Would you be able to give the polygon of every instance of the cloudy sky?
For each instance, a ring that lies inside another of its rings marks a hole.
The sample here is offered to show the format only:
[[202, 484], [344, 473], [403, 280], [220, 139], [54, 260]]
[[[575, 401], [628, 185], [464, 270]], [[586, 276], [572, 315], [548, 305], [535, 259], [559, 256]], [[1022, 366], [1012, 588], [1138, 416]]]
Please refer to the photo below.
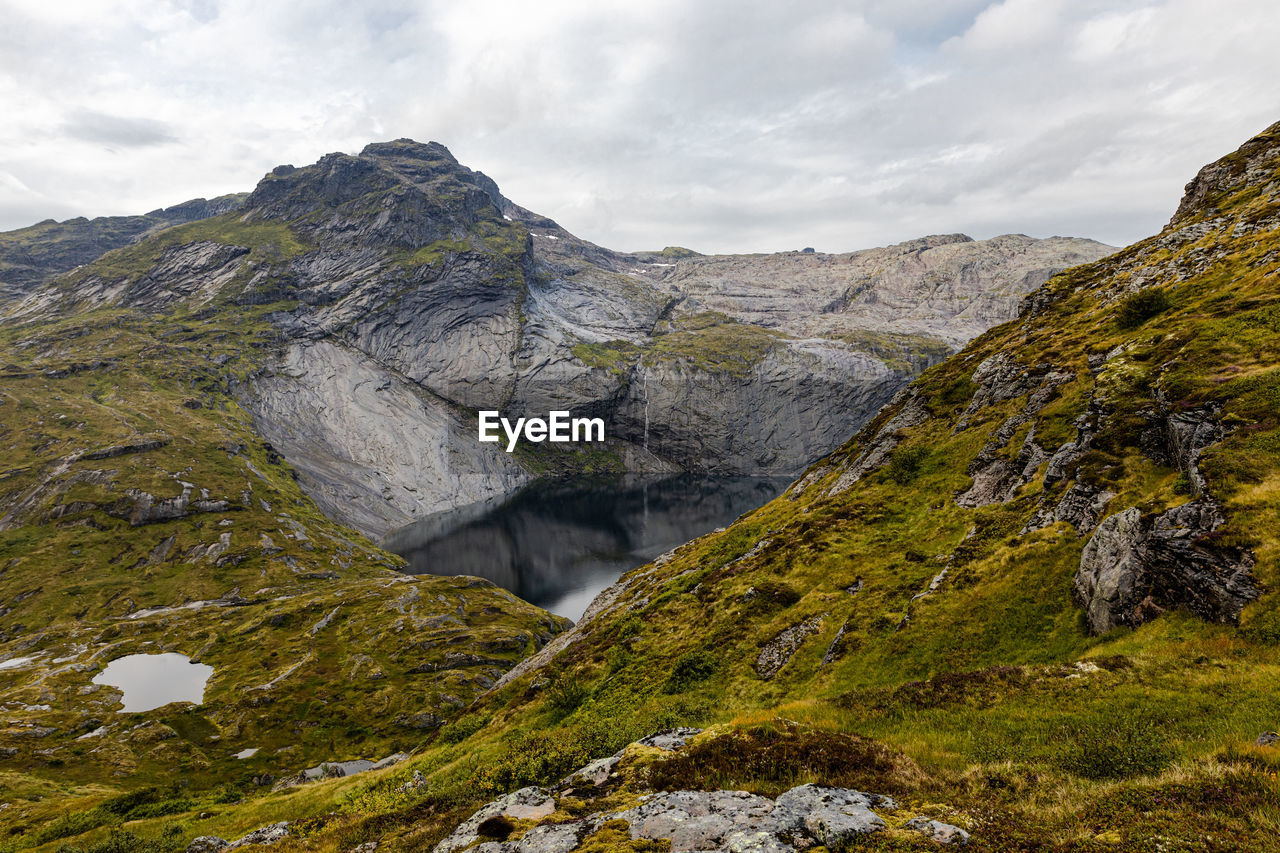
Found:
[[1273, 0], [738, 0], [584, 0], [361, 0], [0, 0], [0, 230], [53, 218], [141, 212], [192, 198], [248, 189], [276, 163], [308, 164], [329, 151], [356, 152], [369, 141], [405, 137], [444, 142], [462, 162], [495, 178], [507, 196], [595, 242], [625, 251], [679, 244], [703, 251], [850, 250], [931, 233], [1082, 235], [1121, 245], [1160, 230], [1195, 170], [1280, 118], [1280, 6]]

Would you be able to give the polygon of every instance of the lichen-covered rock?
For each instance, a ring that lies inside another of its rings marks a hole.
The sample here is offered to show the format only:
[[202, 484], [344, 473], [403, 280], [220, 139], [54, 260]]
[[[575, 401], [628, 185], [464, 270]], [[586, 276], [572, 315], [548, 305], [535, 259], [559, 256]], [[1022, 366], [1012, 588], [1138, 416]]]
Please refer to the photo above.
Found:
[[731, 853], [792, 853], [795, 848], [779, 839], [775, 833], [764, 831], [739, 831], [729, 834], [724, 841], [724, 847]]
[[936, 842], [946, 845], [963, 846], [968, 844], [970, 837], [968, 832], [956, 826], [923, 817], [917, 817], [907, 822], [903, 827], [918, 832]]
[[632, 838], [670, 839], [672, 853], [699, 850], [713, 850], [723, 847], [728, 836], [738, 832], [760, 830], [771, 826], [774, 802], [764, 797], [740, 791], [675, 791], [650, 795], [634, 808], [613, 814], [609, 818], [625, 820], [629, 823]]
[[214, 836], [200, 836], [192, 840], [185, 850], [185, 853], [217, 853], [227, 848], [230, 843], [224, 839]]
[[487, 820], [501, 816], [519, 820], [543, 818], [555, 811], [555, 801], [545, 790], [535, 787], [527, 787], [502, 796], [483, 807], [461, 824], [448, 836], [436, 845], [433, 853], [450, 853], [472, 845], [480, 840], [479, 828]]
[[260, 828], [229, 844], [224, 850], [231, 850], [249, 846], [260, 846], [274, 844], [290, 836], [289, 822], [278, 822]]
[[1034, 426], [1029, 430], [1014, 460], [1005, 459], [1000, 453], [1020, 427], [1030, 420], [1029, 416], [1019, 415], [1010, 418], [998, 428], [969, 466], [968, 473], [973, 479], [972, 486], [956, 498], [957, 505], [968, 507], [981, 507], [996, 503], [1006, 503], [1012, 499], [1019, 488], [1029, 482], [1039, 467], [1050, 455], [1036, 443]]
[[766, 680], [771, 679], [789, 662], [807, 637], [820, 631], [823, 619], [819, 616], [814, 616], [781, 632], [762, 649], [754, 666], [758, 675]]
[[703, 731], [701, 728], [679, 727], [678, 728], [663, 730], [647, 736], [637, 741], [640, 745], [652, 747], [666, 751], [673, 751], [687, 745], [688, 741]]

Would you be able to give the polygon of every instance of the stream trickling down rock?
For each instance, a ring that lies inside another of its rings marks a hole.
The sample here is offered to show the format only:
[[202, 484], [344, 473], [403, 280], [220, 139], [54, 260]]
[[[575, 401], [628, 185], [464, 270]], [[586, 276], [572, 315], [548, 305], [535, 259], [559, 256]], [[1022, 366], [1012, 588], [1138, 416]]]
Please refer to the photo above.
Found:
[[532, 603], [576, 621], [596, 595], [626, 572], [686, 542], [721, 527], [776, 497], [789, 482], [788, 478], [681, 475], [662, 479], [580, 480], [535, 484], [504, 501], [482, 503], [427, 517], [388, 535], [382, 545], [408, 560], [410, 574], [471, 575], [486, 578]]

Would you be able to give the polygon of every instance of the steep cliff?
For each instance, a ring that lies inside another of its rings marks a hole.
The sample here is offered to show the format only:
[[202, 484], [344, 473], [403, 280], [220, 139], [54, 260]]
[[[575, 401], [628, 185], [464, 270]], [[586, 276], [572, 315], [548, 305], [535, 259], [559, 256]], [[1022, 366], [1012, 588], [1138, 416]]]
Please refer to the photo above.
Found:
[[[234, 211], [168, 230], [114, 252], [8, 307], [9, 322], [37, 323], [72, 314], [123, 308], [144, 313], [235, 312], [267, 305], [275, 339], [261, 342], [256, 371], [234, 387], [260, 432], [291, 462], [308, 494], [333, 518], [375, 537], [424, 514], [509, 492], [543, 471], [609, 470], [792, 474], [837, 445], [911, 378], [977, 332], [1011, 315], [1019, 298], [1056, 270], [1109, 252], [1090, 240], [940, 237], [848, 255], [700, 256], [685, 250], [625, 255], [592, 245], [504, 198], [490, 179], [457, 163], [443, 146], [402, 141], [370, 145], [358, 156], [332, 154], [305, 168], [278, 167]], [[536, 447], [514, 459], [474, 440], [474, 412], [480, 408], [523, 417], [561, 408], [606, 419], [609, 444], [584, 455]]]

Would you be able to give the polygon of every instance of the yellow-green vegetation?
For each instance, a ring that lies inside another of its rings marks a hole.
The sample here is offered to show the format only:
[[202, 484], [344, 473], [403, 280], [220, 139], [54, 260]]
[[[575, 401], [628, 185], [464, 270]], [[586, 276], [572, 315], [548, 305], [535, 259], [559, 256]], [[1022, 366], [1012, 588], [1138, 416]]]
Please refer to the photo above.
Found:
[[246, 220], [243, 213], [236, 211], [167, 229], [142, 242], [110, 251], [89, 265], [66, 276], [59, 283], [60, 289], [74, 293], [87, 279], [97, 278], [109, 281], [135, 281], [154, 268], [162, 259], [166, 251], [193, 243], [205, 241], [246, 248], [251, 251], [245, 265], [246, 273], [252, 264], [280, 262], [299, 255], [312, 247], [285, 223], [267, 220]]
[[148, 233], [176, 224], [203, 217], [215, 210], [225, 210], [239, 206], [248, 194], [244, 193], [220, 197], [209, 201], [199, 200], [142, 215], [71, 219], [60, 223], [49, 220], [24, 228], [0, 232], [0, 298], [20, 294], [37, 284], [96, 258], [109, 249], [125, 245]]
[[573, 346], [572, 351], [575, 358], [591, 367], [605, 369], [616, 375], [627, 375], [635, 364], [643, 348], [626, 340], [611, 340], [602, 342], [581, 342]]
[[[420, 739], [413, 760], [375, 776], [262, 795], [218, 809], [182, 792], [125, 804], [85, 784], [58, 794], [91, 818], [66, 818], [81, 850], [171, 850], [207, 830], [199, 814], [218, 811], [208, 827], [227, 838], [277, 819], [295, 820], [295, 837], [274, 849], [340, 851], [374, 840], [380, 852], [426, 850], [493, 794], [533, 784], [555, 785], [570, 772], [660, 727], [693, 724], [708, 729], [676, 754], [631, 746], [609, 784], [560, 796], [550, 821], [618, 811], [649, 790], [726, 787], [772, 794], [810, 780], [892, 795], [901, 805], [885, 830], [858, 843], [865, 850], [935, 850], [903, 825], [917, 814], [941, 818], [972, 832], [971, 849], [983, 851], [1214, 851], [1275, 849], [1280, 825], [1280, 748], [1253, 739], [1280, 724], [1277, 696], [1280, 593], [1280, 297], [1275, 280], [1280, 229], [1280, 140], [1275, 129], [1254, 142], [1247, 162], [1227, 157], [1214, 186], [1159, 236], [1050, 280], [1021, 319], [991, 331], [921, 377], [910, 390], [779, 499], [625, 577], [614, 603], [580, 627], [564, 648], [486, 695], [449, 725]], [[1218, 501], [1227, 520], [1205, 543], [1249, 550], [1259, 595], [1245, 607], [1239, 624], [1207, 622], [1153, 595], [1144, 623], [1093, 636], [1072, 593], [1087, 538], [1068, 522], [1030, 524], [1078, 484], [1107, 489], [1102, 516], [1137, 506], [1148, 518], [1197, 498]], [[679, 319], [643, 358], [676, 358], [725, 370], [748, 369], [777, 341], [771, 333], [702, 315]], [[1154, 414], [1209, 412], [1227, 431], [1197, 462], [1208, 488], [1194, 496], [1188, 467], [1152, 455], [1144, 438]], [[1047, 456], [1004, 500], [973, 507], [955, 501], [973, 485], [969, 466], [983, 450], [1012, 461], [1032, 434]], [[1010, 359], [1029, 376], [1056, 376], [995, 394], [977, 368]], [[1046, 480], [1048, 454], [1079, 436], [1083, 426], [1094, 432], [1064, 480]], [[585, 840], [590, 850], [655, 850], [612, 822]], [[25, 821], [42, 808], [55, 776], [23, 776]], [[14, 446], [39, 448], [57, 437], [24, 437]], [[520, 820], [499, 828], [509, 839], [531, 828]], [[112, 841], [108, 823], [137, 814]]]
[[[998, 851], [1212, 851], [1273, 849], [1280, 826], [1280, 749], [1253, 739], [1280, 724], [1276, 702], [1280, 510], [1280, 305], [1275, 276], [1280, 208], [1278, 157], [1248, 164], [1251, 181], [1262, 173], [1272, 191], [1234, 186], [1207, 195], [1217, 210], [1186, 213], [1161, 235], [1049, 281], [1024, 318], [986, 333], [957, 356], [927, 371], [907, 394], [774, 502], [628, 576], [617, 604], [586, 624], [561, 652], [493, 693], [421, 749], [414, 761], [333, 804], [312, 835], [291, 849], [340, 850], [374, 839], [381, 850], [424, 850], [495, 792], [550, 782], [664, 724], [709, 727], [687, 750], [664, 756], [633, 748], [623, 760], [618, 783], [561, 799], [556, 818], [618, 810], [647, 790], [730, 787], [771, 794], [808, 780], [895, 795], [901, 806], [886, 832], [866, 838], [860, 850], [924, 850], [930, 843], [901, 828], [913, 815], [937, 816], [973, 832], [972, 849]], [[1249, 549], [1260, 596], [1245, 607], [1239, 625], [1210, 623], [1173, 607], [1140, 625], [1092, 637], [1073, 596], [1072, 583], [1087, 538], [1066, 522], [1027, 525], [1078, 481], [1109, 489], [1103, 516], [1135, 505], [1150, 516], [1191, 500], [1187, 471], [1142, 449], [1151, 411], [1201, 412], [1211, 403], [1227, 433], [1198, 463], [1227, 519], [1212, 542]], [[1045, 483], [1046, 462], [1004, 502], [964, 508], [954, 498], [972, 485], [969, 465], [1008, 418], [1027, 413], [996, 456], [1012, 460], [1030, 431], [1048, 452], [1074, 439], [1091, 403], [1107, 411], [1069, 480]], [[1030, 371], [1054, 369], [1062, 380], [1030, 406], [1035, 383], [1012, 395], [984, 398], [975, 370], [994, 356], [1011, 357]], [[897, 447], [854, 479], [850, 475], [886, 425], [915, 401], [924, 413], [897, 432]], [[591, 849], [633, 849], [624, 827], [607, 824], [586, 842]], [[666, 337], [724, 332], [726, 324], [704, 317]], [[426, 775], [422, 788], [399, 790], [413, 768]], [[142, 826], [153, 838], [163, 831], [158, 818]], [[785, 645], [779, 667], [764, 666]]]
[[[193, 809], [215, 811], [310, 765], [412, 749], [484, 690], [502, 671], [564, 629], [564, 622], [476, 579], [401, 576], [400, 560], [323, 516], [300, 489], [288, 465], [258, 437], [237, 393], [277, 337], [266, 318], [290, 303], [244, 306], [223, 299], [158, 315], [122, 309], [99, 309], [53, 321], [6, 325], [0, 332], [0, 441], [6, 465], [0, 477], [0, 658], [19, 662], [0, 671], [0, 703], [5, 709], [0, 787], [0, 849], [23, 849]], [[117, 691], [90, 683], [107, 662], [130, 653], [179, 652], [215, 668], [200, 706], [173, 705], [145, 714], [120, 714]], [[233, 756], [246, 747], [260, 751], [244, 761]], [[185, 238], [202, 239], [214, 232], [194, 228]]]
[[779, 341], [786, 337], [783, 333], [753, 325], [741, 323], [719, 312], [703, 312], [696, 314], [676, 316], [654, 332], [660, 334], [644, 355], [645, 362], [652, 364], [667, 361], [690, 365], [699, 369], [739, 376], [744, 376], [779, 345]]
[[470, 250], [470, 245], [463, 241], [446, 239], [437, 241], [427, 246], [411, 251], [403, 252], [400, 261], [402, 265], [409, 268], [423, 266], [435, 266], [440, 264], [447, 254], [464, 252]]
[[928, 335], [899, 333], [875, 332], [868, 330], [853, 330], [836, 335], [837, 339], [849, 344], [858, 351], [870, 353], [883, 361], [893, 369], [900, 372], [918, 373], [949, 356], [953, 350], [943, 341]]
[[660, 321], [654, 331], [655, 337], [642, 344], [621, 340], [598, 342], [579, 342], [571, 348], [575, 358], [588, 366], [606, 370], [617, 376], [627, 376], [638, 365], [675, 364], [695, 369], [743, 378], [787, 337], [783, 333], [738, 321], [719, 312], [701, 312], [694, 314], [682, 314]]

